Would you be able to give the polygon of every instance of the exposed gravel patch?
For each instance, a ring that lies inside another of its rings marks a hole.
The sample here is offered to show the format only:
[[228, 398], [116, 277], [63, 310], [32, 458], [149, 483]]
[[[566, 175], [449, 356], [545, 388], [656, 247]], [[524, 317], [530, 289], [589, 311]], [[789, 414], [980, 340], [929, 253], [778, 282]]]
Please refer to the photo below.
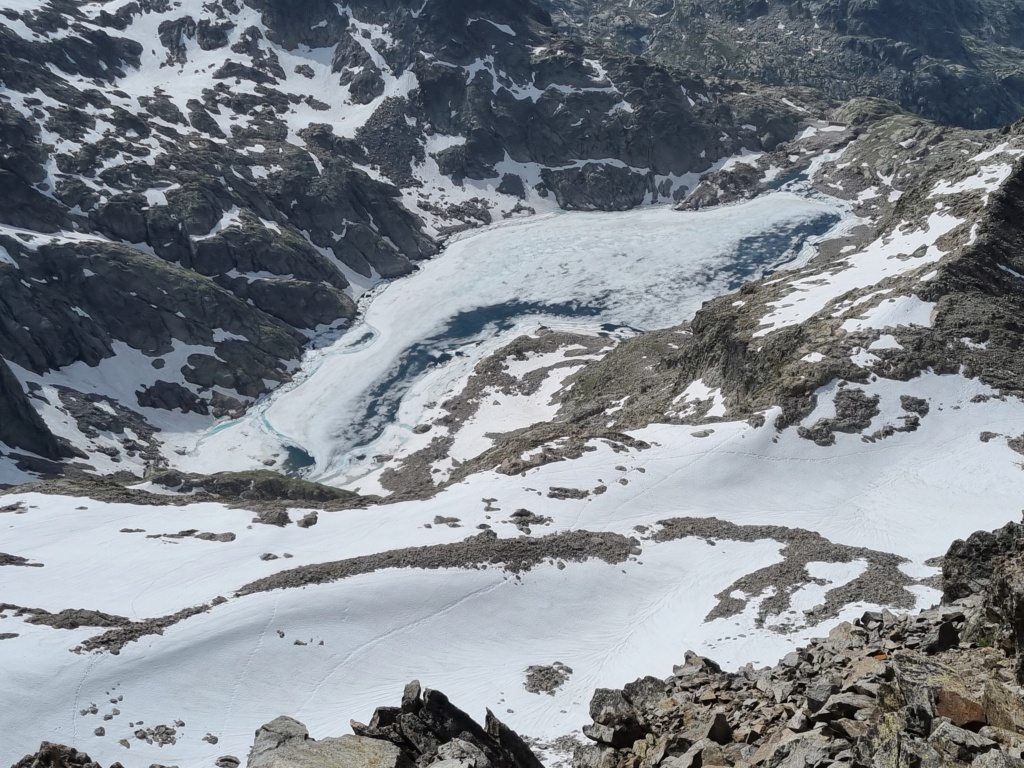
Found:
[[210, 610], [213, 604], [204, 604], [186, 608], [169, 615], [136, 622], [129, 622], [96, 636], [89, 638], [73, 650], [77, 653], [104, 651], [117, 655], [124, 646], [152, 634], [162, 635], [165, 629], [185, 619]]
[[534, 665], [527, 668], [524, 684], [525, 689], [530, 693], [554, 695], [555, 691], [565, 684], [574, 671], [562, 662], [557, 661], [550, 665]]
[[[757, 625], [781, 632], [787, 631], [786, 625], [766, 625], [767, 620], [785, 613], [790, 607], [792, 594], [805, 585], [822, 582], [812, 577], [805, 566], [812, 562], [848, 563], [857, 560], [867, 561], [867, 568], [860, 576], [827, 592], [823, 604], [804, 614], [809, 622], [816, 623], [836, 616], [848, 603], [861, 602], [901, 608], [913, 608], [917, 599], [906, 587], [917, 582], [897, 567], [908, 560], [894, 554], [833, 543], [814, 531], [776, 526], [738, 525], [717, 519], [684, 517], [658, 521], [663, 528], [652, 536], [655, 541], [662, 542], [692, 537], [748, 542], [771, 539], [784, 544], [781, 552], [783, 561], [747, 574], [716, 595], [720, 602], [706, 617], [706, 621], [733, 616], [745, 609], [750, 599], [773, 587], [776, 593], [760, 603]], [[730, 597], [736, 589], [748, 596], [742, 599]]]
[[426, 446], [404, 458], [398, 466], [385, 469], [382, 473], [379, 481], [382, 488], [392, 493], [388, 500], [390, 502], [416, 497], [429, 497], [441, 489], [435, 485], [432, 471], [435, 463], [445, 458], [455, 439], [448, 435], [435, 437]]
[[579, 562], [594, 558], [613, 564], [624, 562], [629, 556], [641, 553], [638, 541], [618, 534], [572, 531], [535, 538], [530, 537], [500, 538], [491, 530], [485, 530], [460, 542], [399, 549], [332, 562], [303, 566], [268, 576], [241, 587], [237, 592], [239, 596], [278, 589], [291, 588], [330, 582], [387, 568], [415, 568], [419, 569], [501, 567], [510, 572], [518, 574], [529, 570], [544, 562], [561, 560]]
[[48, 626], [58, 629], [76, 629], [80, 627], [107, 627], [120, 626], [131, 622], [125, 617], [108, 614], [99, 611], [83, 609], [66, 609], [56, 613], [51, 613], [41, 610], [33, 611], [34, 615], [27, 619], [25, 623]]
[[236, 540], [236, 535], [231, 532], [219, 533], [205, 532], [201, 532], [196, 529], [189, 529], [175, 533], [153, 534], [148, 534], [145, 538], [157, 538], [174, 539], [193, 538], [205, 541], [230, 542]]

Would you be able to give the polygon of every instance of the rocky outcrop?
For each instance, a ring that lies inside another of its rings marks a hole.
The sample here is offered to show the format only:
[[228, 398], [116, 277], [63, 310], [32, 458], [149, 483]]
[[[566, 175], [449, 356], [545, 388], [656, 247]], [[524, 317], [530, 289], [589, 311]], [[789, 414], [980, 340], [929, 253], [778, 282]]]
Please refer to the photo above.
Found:
[[[279, 589], [289, 589], [332, 582], [386, 568], [420, 568], [424, 569], [498, 567], [517, 574], [528, 571], [542, 563], [581, 562], [594, 558], [609, 563], [620, 563], [641, 552], [638, 539], [613, 533], [574, 530], [537, 537], [499, 538], [494, 530], [486, 529], [459, 542], [402, 548], [330, 562], [325, 562], [284, 570], [242, 586], [236, 593], [240, 596]], [[457, 518], [447, 518], [455, 527]]]
[[943, 561], [944, 598], [954, 598], [964, 594], [981, 593], [984, 597], [985, 615], [974, 622], [970, 629], [971, 640], [1000, 648], [1016, 658], [1016, 675], [1018, 682], [1024, 684], [1024, 556], [1024, 525], [1010, 523], [995, 532], [977, 532], [967, 539], [954, 542]]
[[625, 5], [607, 0], [544, 0], [544, 4], [562, 25], [580, 25], [597, 39], [608, 40], [630, 52], [707, 73], [764, 83], [809, 86], [841, 101], [856, 95], [876, 95], [899, 102], [904, 108], [947, 123], [976, 127], [997, 127], [1019, 118], [1024, 110], [1024, 15], [1019, 6], [1005, 0], [916, 0], [861, 2], [838, 0], [719, 0], [667, 3], [662, 0], [642, 0]]
[[973, 534], [965, 540], [958, 540], [953, 543], [943, 559], [943, 600], [950, 602], [992, 589], [993, 578], [999, 571], [1011, 569], [1024, 552], [1024, 526], [1012, 522], [994, 532], [980, 531]]
[[14, 448], [26, 450], [48, 459], [57, 460], [62, 456], [61, 448], [57, 440], [50, 432], [41, 418], [31, 406], [21, 385], [4, 360], [0, 357], [0, 442]]
[[[524, 740], [488, 711], [482, 727], [439, 691], [421, 688], [417, 680], [405, 686], [400, 707], [378, 707], [369, 725], [351, 722], [354, 734], [313, 740], [302, 723], [288, 716], [281, 716], [258, 728], [246, 761], [246, 768], [425, 768], [430, 765], [440, 768], [544, 768]], [[100, 768], [89, 756], [69, 747], [43, 742], [39, 751], [20, 760], [13, 768]], [[237, 768], [242, 762], [234, 755], [224, 755], [215, 762], [221, 768]]]
[[482, 727], [450, 702], [442, 692], [421, 688], [417, 680], [406, 685], [400, 707], [379, 707], [368, 725], [352, 721], [352, 729], [356, 735], [373, 740], [382, 740], [398, 747], [403, 757], [416, 766], [436, 765], [440, 768], [543, 768], [540, 762], [522, 739], [488, 710]]
[[305, 726], [292, 718], [281, 716], [261, 727], [256, 733], [255, 742], [248, 756], [247, 768], [360, 768], [371, 766], [375, 768], [413, 768], [413, 763], [409, 761], [398, 747], [385, 741], [349, 735], [338, 738], [328, 738], [318, 741], [311, 739]]
[[66, 746], [43, 741], [37, 753], [26, 756], [14, 764], [13, 768], [100, 768], [99, 764], [95, 762], [85, 753]]
[[541, 764], [521, 738], [488, 711], [483, 727], [454, 705], [439, 691], [421, 688], [417, 680], [406, 685], [400, 707], [378, 707], [368, 725], [352, 721], [353, 735], [317, 740], [311, 739], [305, 726], [290, 717], [282, 716], [263, 726], [256, 733], [255, 742], [248, 756], [247, 768], [411, 768], [432, 765], [442, 768], [542, 768]]
[[227, 499], [235, 499], [246, 502], [275, 501], [326, 503], [334, 502], [340, 505], [357, 505], [361, 497], [352, 492], [320, 484], [289, 477], [268, 470], [243, 472], [223, 472], [212, 475], [199, 475], [168, 471], [153, 474], [151, 480], [154, 484], [170, 491], [185, 494], [199, 493]]
[[855, 622], [839, 624], [829, 635], [787, 655], [775, 667], [756, 669], [750, 664], [734, 672], [723, 671], [714, 661], [690, 653], [666, 680], [645, 677], [618, 690], [598, 689], [591, 702], [591, 723], [583, 729], [593, 743], [577, 748], [573, 768], [687, 768], [714, 765], [779, 767], [814, 766], [1024, 766], [1024, 699], [1015, 660], [1024, 648], [1017, 642], [1023, 627], [1024, 583], [1020, 576], [1020, 526], [1011, 525], [993, 534], [979, 533], [952, 546], [945, 560], [946, 594], [959, 596], [954, 602], [913, 615], [868, 611]]

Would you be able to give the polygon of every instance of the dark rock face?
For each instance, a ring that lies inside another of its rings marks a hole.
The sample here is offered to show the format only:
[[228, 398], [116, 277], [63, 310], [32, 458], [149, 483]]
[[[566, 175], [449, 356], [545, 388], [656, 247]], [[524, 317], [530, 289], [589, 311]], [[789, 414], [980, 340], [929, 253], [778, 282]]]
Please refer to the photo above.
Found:
[[48, 459], [57, 460], [63, 455], [56, 438], [52, 436], [42, 420], [30, 404], [19, 382], [4, 360], [0, 357], [0, 441], [11, 447], [26, 450]]
[[91, 760], [88, 755], [73, 748], [44, 741], [36, 754], [26, 756], [14, 764], [13, 768], [100, 768], [99, 764]]
[[873, 418], [879, 414], [879, 396], [869, 396], [861, 389], [843, 389], [834, 397], [836, 416], [830, 419], [821, 419], [809, 427], [799, 427], [798, 432], [799, 436], [811, 440], [822, 446], [832, 445], [835, 441], [834, 432], [854, 433], [863, 431], [869, 427]]
[[1016, 523], [1010, 523], [994, 532], [980, 531], [973, 534], [965, 540], [955, 540], [943, 560], [943, 600], [951, 601], [982, 592], [992, 585], [993, 576], [1008, 558], [1019, 557], [1024, 551], [1024, 527]]
[[543, 0], [559, 22], [569, 25], [581, 24], [594, 37], [607, 40], [635, 54], [713, 74], [775, 85], [805, 85], [841, 101], [864, 94], [891, 99], [910, 111], [947, 123], [979, 128], [1002, 126], [1024, 115], [1024, 12], [1018, 4], [1004, 0], [876, 0], [867, 3], [842, 0], [785, 0], [776, 3], [754, 0], [667, 3], [662, 0], [642, 0], [626, 6], [606, 0]]
[[389, 742], [397, 746], [411, 763], [425, 765], [442, 760], [460, 760], [476, 768], [489, 765], [495, 768], [541, 768], [541, 763], [517, 734], [502, 723], [488, 709], [483, 727], [451, 703], [443, 693], [429, 689], [421, 690], [418, 680], [406, 686], [400, 707], [379, 707], [368, 725], [352, 721], [352, 727], [357, 736]]
[[[720, 157], [793, 137], [805, 113], [775, 97], [686, 74], [586, 43], [555, 29], [549, 14], [531, 2], [480, 0], [464, 3], [361, 0], [346, 10], [326, 1], [216, 0], [184, 13], [162, 3], [128, 4], [116, 12], [61, 2], [0, 15], [0, 71], [4, 72], [0, 120], [0, 357], [40, 376], [79, 362], [91, 367], [133, 350], [163, 367], [169, 354], [185, 345], [205, 347], [137, 387], [137, 401], [120, 405], [214, 415], [236, 412], [286, 378], [309, 337], [322, 329], [343, 330], [356, 314], [351, 278], [367, 281], [403, 276], [438, 250], [437, 236], [487, 222], [546, 198], [565, 208], [616, 210], [682, 195], [684, 174], [704, 172]], [[55, 439], [12, 393], [4, 430], [9, 445], [51, 460], [61, 457]], [[285, 68], [283, 56], [301, 47], [334, 50], [324, 61]], [[459, 187], [468, 183], [481, 189], [481, 196], [463, 201]], [[199, 66], [198, 56], [218, 51], [218, 67]], [[61, 29], [61, 40], [18, 34]]]
[[978, 532], [963, 540], [953, 542], [943, 561], [943, 599], [955, 599], [964, 595], [982, 595], [986, 610], [984, 620], [977, 621], [971, 629], [972, 639], [998, 646], [1016, 657], [1016, 675], [1018, 682], [1024, 682], [1024, 526], [1012, 522], [994, 532]]

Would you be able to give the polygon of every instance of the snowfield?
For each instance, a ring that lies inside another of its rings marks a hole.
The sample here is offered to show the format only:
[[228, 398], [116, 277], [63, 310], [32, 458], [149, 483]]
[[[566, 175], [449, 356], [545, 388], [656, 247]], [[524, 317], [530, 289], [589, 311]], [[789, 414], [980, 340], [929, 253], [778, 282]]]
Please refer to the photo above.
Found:
[[[285, 446], [300, 448], [316, 460], [309, 478], [347, 487], [357, 486], [369, 463], [356, 456], [390, 453], [410, 439], [422, 413], [404, 413], [400, 423], [389, 418], [382, 405], [406, 394], [423, 402], [443, 400], [455, 381], [466, 376], [478, 360], [537, 324], [595, 334], [613, 327], [646, 330], [674, 325], [690, 318], [703, 301], [783, 265], [824, 237], [850, 225], [852, 217], [841, 200], [783, 192], [728, 207], [689, 213], [655, 206], [624, 213], [560, 213], [489, 227], [452, 242], [442, 257], [426, 263], [415, 276], [385, 285], [369, 304], [358, 325], [331, 346], [309, 354], [296, 381], [277, 390], [237, 422], [220, 426], [197, 441], [190, 435], [169, 438], [189, 451], [176, 465], [188, 471], [247, 468], [280, 454]], [[440, 358], [444, 354], [458, 355], [425, 393], [416, 358]]]
[[[925, 376], [911, 384], [879, 381], [865, 389], [881, 396], [881, 423], [908, 390], [928, 399], [932, 409], [919, 430], [872, 445], [845, 434], [827, 452], [794, 434], [721, 422], [707, 438], [695, 438], [692, 427], [659, 425], [635, 433], [653, 447], [623, 455], [602, 444], [579, 460], [552, 464], [516, 476], [480, 473], [431, 499], [321, 515], [313, 529], [249, 524], [250, 513], [212, 503], [148, 508], [29, 494], [4, 498], [28, 508], [0, 516], [5, 548], [44, 567], [4, 569], [3, 601], [55, 611], [69, 607], [93, 608], [138, 619], [162, 615], [224, 595], [228, 602], [125, 647], [119, 655], [67, 652], [99, 629], [56, 630], [7, 617], [0, 627], [21, 636], [4, 641], [0, 672], [21, 693], [0, 703], [0, 754], [19, 755], [35, 748], [39, 733], [86, 748], [95, 759], [203, 766], [220, 754], [245, 754], [257, 725], [283, 712], [307, 722], [315, 738], [340, 733], [346, 718], [367, 719], [375, 706], [391, 702], [411, 677], [443, 690], [476, 717], [488, 705], [519, 731], [541, 739], [575, 731], [583, 722], [594, 686], [619, 686], [642, 674], [665, 675], [689, 648], [728, 664], [767, 663], [826, 627], [801, 624], [800, 611], [821, 603], [825, 592], [860, 575], [864, 562], [810, 564], [809, 571], [832, 582], [825, 587], [808, 582], [791, 596], [796, 632], [784, 635], [755, 626], [759, 594], [736, 616], [704, 622], [718, 594], [744, 575], [782, 559], [780, 542], [688, 539], [658, 542], [641, 537], [642, 553], [623, 563], [544, 564], [517, 577], [499, 568], [429, 570], [387, 569], [317, 586], [232, 597], [233, 590], [256, 578], [299, 565], [417, 545], [460, 541], [486, 521], [502, 538], [521, 535], [506, 519], [521, 506], [553, 520], [533, 529], [534, 536], [565, 530], [611, 531], [629, 535], [671, 516], [714, 517], [743, 525], [772, 525], [813, 529], [835, 543], [891, 552], [909, 559], [901, 569], [916, 578], [935, 574], [923, 561], [943, 553], [952, 540], [1019, 516], [1020, 468], [1003, 440], [979, 441], [980, 431], [1024, 431], [1024, 410], [1012, 401], [971, 402], [990, 390], [960, 376]], [[558, 660], [575, 672], [554, 696], [528, 694], [522, 686], [525, 667]], [[131, 723], [170, 724], [185, 721], [175, 745], [149, 746], [133, 737]], [[237, 534], [232, 543], [144, 537], [187, 528]], [[602, 483], [608, 492], [583, 499], [549, 499], [549, 487], [594, 488]], [[933, 588], [910, 586], [920, 606], [937, 600]], [[434, 515], [457, 516], [462, 526], [431, 525]], [[827, 393], [808, 421], [829, 413]], [[842, 610], [842, 618], [855, 617], [866, 606], [856, 603]], [[220, 739], [215, 747], [201, 739], [209, 732]], [[282, 557], [269, 562], [258, 558], [266, 551]], [[82, 715], [95, 702], [99, 713]], [[102, 724], [107, 736], [91, 735]]]
[[[349, 717], [368, 722], [374, 707], [396, 703], [404, 684], [415, 677], [479, 719], [487, 706], [521, 734], [544, 740], [580, 732], [594, 687], [618, 687], [643, 674], [667, 675], [690, 649], [730, 667], [767, 664], [838, 622], [888, 602], [864, 598], [828, 610], [830, 590], [849, 584], [861, 595], [895, 595], [902, 610], [936, 603], [934, 559], [955, 539], [1020, 518], [1022, 457], [1006, 441], [1024, 432], [1023, 405], [970, 378], [925, 371], [905, 382], [865, 374], [864, 396], [878, 396], [878, 411], [862, 434], [838, 433], [828, 448], [772, 425], [780, 409], [770, 409], [762, 427], [731, 419], [721, 388], [698, 377], [672, 403], [681, 414], [708, 400], [714, 422], [698, 426], [655, 424], [630, 433], [644, 448], [593, 438], [581, 456], [510, 474], [480, 471], [430, 497], [320, 514], [314, 527], [294, 525], [307, 511], [293, 507], [286, 527], [260, 524], [249, 510], [179, 497], [166, 506], [146, 506], [22, 492], [0, 498], [0, 553], [29, 561], [0, 568], [0, 681], [11, 694], [0, 699], [0, 757], [15, 761], [43, 739], [75, 745], [100, 762], [206, 768], [221, 755], [245, 756], [257, 727], [280, 714], [297, 717], [316, 738], [343, 733]], [[937, 206], [919, 229], [904, 223], [819, 270], [812, 260], [821, 240], [850, 234], [859, 223], [852, 204], [795, 185], [740, 203], [691, 214], [653, 206], [627, 213], [550, 214], [491, 227], [451, 241], [445, 253], [407, 278], [365, 289], [356, 326], [330, 344], [311, 347], [295, 377], [232, 423], [173, 416], [157, 423], [178, 469], [202, 473], [285, 465], [284, 456], [309, 459], [305, 476], [336, 486], [385, 495], [381, 455], [422, 449], [442, 431], [417, 430], [441, 416], [439, 403], [462, 391], [478, 363], [519, 336], [556, 328], [613, 341], [691, 318], [702, 302], [777, 269], [778, 297], [752, 317], [755, 338], [828, 314], [838, 319], [835, 334], [891, 329], [854, 354], [854, 363], [870, 369], [882, 350], [900, 348], [897, 328], [931, 326], [934, 306], [894, 280], [923, 281], [968, 222]], [[243, 587], [294, 568], [485, 538], [496, 534], [495, 552], [512, 539], [581, 532], [635, 538], [635, 551], [619, 560], [552, 554], [528, 570], [490, 556], [434, 568], [398, 567], [385, 558], [354, 576], [264, 592]], [[574, 369], [558, 367], [530, 394], [488, 391], [440, 460], [427, 467], [439, 479], [494, 444], [490, 435], [554, 418], [553, 396]], [[206, 608], [114, 649], [84, 652], [77, 647], [106, 631], [101, 626], [65, 630], [28, 622], [18, 609], [100, 611], [133, 621], [153, 620], [198, 607]], [[91, 376], [98, 390], [130, 400], [135, 393], [119, 387], [147, 363], [141, 354], [122, 349], [97, 369], [20, 377], [43, 388]], [[1005, 170], [994, 164], [933, 187], [938, 195], [992, 195]], [[525, 668], [557, 661], [572, 667], [571, 678], [550, 696], [524, 690]], [[509, 361], [507, 370], [524, 377], [571, 359], [562, 350]], [[904, 395], [928, 403], [918, 428], [874, 440], [866, 436], [905, 423]], [[817, 407], [800, 425], [836, 416], [839, 381], [817, 388]], [[775, 583], [764, 570], [783, 561], [807, 570], [795, 583]], [[696, 519], [707, 532], [668, 537], [676, 518]], [[174, 728], [174, 739], [161, 746], [136, 736], [160, 725]], [[761, 615], [765, 600], [783, 591], [790, 602], [780, 613]], [[44, 416], [71, 437], [72, 421], [55, 407]], [[808, 550], [793, 537], [808, 532], [824, 537]], [[514, 520], [521, 510], [535, 517], [527, 534]], [[876, 583], [882, 560], [891, 564], [887, 584]], [[596, 347], [575, 349], [585, 361], [604, 353]], [[814, 365], [826, 357], [811, 350], [801, 360]], [[329, 114], [340, 133], [348, 116]]]

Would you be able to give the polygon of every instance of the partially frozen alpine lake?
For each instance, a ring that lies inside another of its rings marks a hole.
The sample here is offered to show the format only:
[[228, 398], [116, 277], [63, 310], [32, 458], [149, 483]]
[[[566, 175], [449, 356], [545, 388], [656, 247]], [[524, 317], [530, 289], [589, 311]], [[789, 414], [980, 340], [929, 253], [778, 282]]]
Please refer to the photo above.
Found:
[[178, 466], [196, 471], [247, 469], [289, 454], [286, 470], [304, 465], [304, 477], [351, 488], [368, 469], [371, 455], [389, 453], [410, 436], [425, 403], [443, 398], [453, 383], [465, 377], [479, 359], [526, 330], [542, 325], [594, 334], [668, 327], [690, 318], [702, 302], [790, 262], [829, 231], [850, 224], [843, 203], [823, 196], [781, 192], [736, 205], [702, 212], [681, 212], [657, 206], [623, 213], [557, 213], [503, 223], [462, 237], [413, 275], [387, 284], [364, 299], [364, 313], [356, 326], [329, 346], [309, 352], [297, 379], [255, 406], [243, 420], [220, 426], [193, 445]]
[[[975, 380], [925, 371], [908, 381], [865, 376], [864, 396], [879, 399], [873, 427], [901, 421], [903, 397], [913, 396], [931, 408], [917, 429], [874, 441], [843, 432], [827, 447], [770, 426], [782, 409], [768, 408], [765, 427], [721, 419], [708, 428], [658, 423], [630, 433], [643, 447], [596, 439], [577, 457], [515, 472], [477, 471], [428, 498], [320, 512], [315, 525], [296, 525], [308, 511], [291, 507], [287, 525], [261, 524], [250, 508], [178, 496], [161, 506], [22, 492], [5, 496], [0, 517], [4, 551], [39, 567], [5, 567], [0, 582], [0, 676], [16, 694], [0, 698], [0, 757], [16, 760], [45, 738], [81, 748], [102, 764], [210, 766], [223, 754], [244, 758], [257, 727], [283, 713], [304, 721], [314, 738], [340, 735], [351, 717], [367, 722], [376, 706], [397, 703], [404, 683], [416, 677], [480, 719], [487, 707], [519, 732], [545, 741], [580, 732], [594, 687], [618, 687], [642, 675], [666, 676], [690, 649], [730, 667], [769, 663], [841, 620], [882, 605], [904, 610], [937, 602], [934, 560], [957, 538], [1019, 518], [1022, 478], [1018, 455], [1003, 441], [978, 435], [1024, 433], [1024, 408]], [[814, 253], [813, 241], [856, 222], [839, 202], [781, 191], [743, 204], [692, 214], [652, 208], [624, 214], [563, 214], [515, 222], [465, 236], [411, 277], [390, 283], [365, 299], [363, 320], [333, 344], [310, 352], [299, 377], [243, 418], [190, 442], [181, 434], [182, 467], [203, 472], [257, 467], [288, 454], [314, 478], [371, 491], [379, 468], [371, 455], [427, 438], [412, 427], [436, 417], [436, 401], [463, 384], [477, 360], [541, 324], [605, 335], [668, 326], [691, 317], [702, 301], [754, 276]], [[444, 460], [475, 455], [490, 433], [551, 418], [543, 386], [531, 400], [488, 389], [480, 411], [457, 436]], [[526, 690], [527, 668], [558, 661], [573, 672], [551, 695]], [[835, 413], [836, 381], [819, 388], [817, 405], [804, 424]]]

